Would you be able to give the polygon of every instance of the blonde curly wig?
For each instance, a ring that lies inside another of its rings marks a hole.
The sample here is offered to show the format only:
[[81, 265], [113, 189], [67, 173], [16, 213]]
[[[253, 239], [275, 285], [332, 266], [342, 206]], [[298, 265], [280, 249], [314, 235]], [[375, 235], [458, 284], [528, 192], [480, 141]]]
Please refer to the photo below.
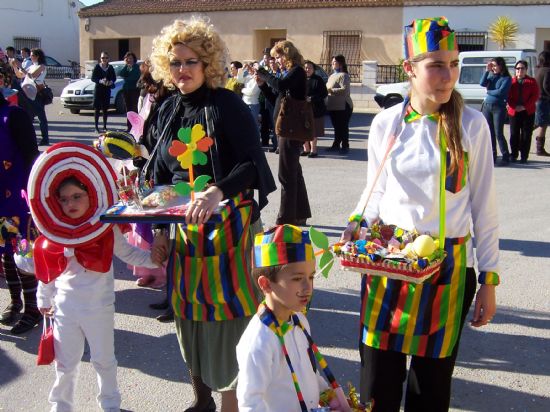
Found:
[[303, 66], [304, 62], [303, 56], [292, 42], [287, 40], [281, 40], [274, 45], [270, 52], [272, 57], [276, 57], [277, 55], [281, 55], [285, 56], [287, 69], [289, 69], [295, 65]]
[[207, 87], [214, 89], [225, 84], [226, 73], [227, 49], [225, 44], [210, 22], [200, 17], [193, 17], [189, 20], [175, 20], [171, 25], [164, 27], [159, 35], [153, 41], [153, 49], [150, 57], [152, 65], [152, 75], [155, 80], [161, 80], [171, 89], [175, 89], [170, 72], [170, 52], [176, 44], [184, 44], [195, 52], [203, 63]]

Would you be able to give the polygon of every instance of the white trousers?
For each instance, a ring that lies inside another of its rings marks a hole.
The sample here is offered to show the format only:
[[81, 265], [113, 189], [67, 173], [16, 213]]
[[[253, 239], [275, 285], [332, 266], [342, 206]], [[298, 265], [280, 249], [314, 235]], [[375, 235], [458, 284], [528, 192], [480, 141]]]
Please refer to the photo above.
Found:
[[74, 412], [74, 392], [77, 379], [79, 366], [84, 350], [85, 338], [88, 342], [91, 353], [91, 362], [96, 370], [99, 389], [97, 401], [102, 410], [120, 408], [121, 398], [116, 379], [117, 363], [114, 353], [114, 304], [98, 310], [88, 311], [76, 310], [66, 313], [56, 313], [54, 323], [54, 339], [56, 379], [49, 396], [49, 400], [52, 405], [51, 412]]

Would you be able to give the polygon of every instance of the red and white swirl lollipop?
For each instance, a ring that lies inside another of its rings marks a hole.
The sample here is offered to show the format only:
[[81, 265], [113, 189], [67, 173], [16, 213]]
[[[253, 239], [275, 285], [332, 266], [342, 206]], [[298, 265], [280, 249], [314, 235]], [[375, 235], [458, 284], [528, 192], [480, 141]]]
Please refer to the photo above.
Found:
[[[117, 201], [116, 175], [114, 170], [102, 153], [93, 148], [83, 144], [74, 142], [66, 142], [53, 145], [40, 155], [34, 164], [28, 182], [28, 192], [32, 216], [39, 230], [46, 238], [63, 246], [73, 248], [89, 244], [112, 228], [112, 225], [100, 222], [100, 216]], [[90, 203], [90, 209], [80, 219], [71, 219], [63, 213], [60, 204], [56, 198], [59, 185], [63, 180], [71, 176], [75, 177], [86, 186]]]

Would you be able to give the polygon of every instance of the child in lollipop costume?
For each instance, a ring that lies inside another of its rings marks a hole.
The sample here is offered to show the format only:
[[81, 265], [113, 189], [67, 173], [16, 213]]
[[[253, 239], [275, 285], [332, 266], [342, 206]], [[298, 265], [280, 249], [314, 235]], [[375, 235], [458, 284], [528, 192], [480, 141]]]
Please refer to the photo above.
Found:
[[40, 281], [37, 294], [39, 310], [43, 315], [54, 315], [54, 338], [56, 379], [49, 396], [52, 411], [74, 411], [73, 399], [79, 364], [84, 351], [84, 338], [89, 342], [91, 353], [91, 361], [97, 373], [99, 392], [97, 400], [103, 411], [119, 411], [121, 400], [116, 377], [117, 363], [114, 352], [114, 282], [112, 260], [113, 254], [127, 263], [153, 268], [160, 266], [163, 256], [130, 246], [124, 237], [122, 227], [102, 224], [97, 218], [116, 198], [114, 171], [100, 153], [84, 145], [73, 143], [61, 143], [51, 147], [35, 163], [29, 181], [29, 190], [32, 214], [43, 235], [36, 240], [34, 253], [36, 274]]

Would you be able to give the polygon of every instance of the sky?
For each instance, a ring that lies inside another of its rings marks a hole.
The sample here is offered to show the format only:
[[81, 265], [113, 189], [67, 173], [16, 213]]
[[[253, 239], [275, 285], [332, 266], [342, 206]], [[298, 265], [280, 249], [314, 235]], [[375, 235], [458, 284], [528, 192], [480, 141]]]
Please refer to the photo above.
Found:
[[102, 2], [102, 0], [79, 0], [86, 6], [87, 6]]

